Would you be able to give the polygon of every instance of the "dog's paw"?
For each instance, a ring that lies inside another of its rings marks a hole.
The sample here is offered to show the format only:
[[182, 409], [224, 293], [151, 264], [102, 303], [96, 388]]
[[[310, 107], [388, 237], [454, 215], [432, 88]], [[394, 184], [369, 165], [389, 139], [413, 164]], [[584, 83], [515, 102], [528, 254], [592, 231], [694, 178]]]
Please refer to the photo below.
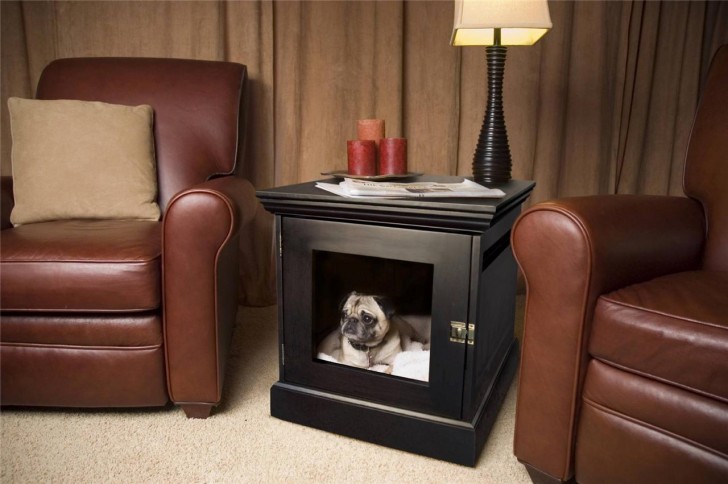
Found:
[[382, 364], [376, 364], [371, 366], [368, 368], [371, 372], [372, 371], [383, 373], [388, 373], [390, 366]]

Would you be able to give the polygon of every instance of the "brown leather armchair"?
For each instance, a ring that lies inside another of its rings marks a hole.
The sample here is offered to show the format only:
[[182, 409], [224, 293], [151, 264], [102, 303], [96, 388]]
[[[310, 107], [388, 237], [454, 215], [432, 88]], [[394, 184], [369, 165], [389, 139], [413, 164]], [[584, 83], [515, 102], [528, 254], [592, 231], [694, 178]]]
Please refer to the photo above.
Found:
[[612, 195], [564, 199], [536, 205], [519, 217], [512, 236], [514, 251], [527, 283], [527, 300], [513, 452], [525, 464], [535, 482], [575, 480], [582, 483], [728, 482], [728, 45], [715, 55], [695, 118], [686, 159], [684, 186], [686, 197]]
[[245, 66], [232, 63], [168, 59], [80, 58], [56, 60], [44, 69], [37, 90], [37, 99], [73, 99], [131, 105], [149, 104], [153, 107], [158, 180], [158, 202], [164, 214], [160, 222], [124, 220], [61, 220], [12, 227], [8, 217], [13, 204], [11, 177], [2, 179], [2, 217], [0, 277], [0, 389], [2, 405], [82, 407], [138, 407], [166, 405], [170, 399], [183, 408], [188, 417], [206, 417], [220, 401], [227, 356], [238, 304], [238, 239], [259, 209], [252, 185], [235, 175], [244, 125], [241, 114], [247, 78]]

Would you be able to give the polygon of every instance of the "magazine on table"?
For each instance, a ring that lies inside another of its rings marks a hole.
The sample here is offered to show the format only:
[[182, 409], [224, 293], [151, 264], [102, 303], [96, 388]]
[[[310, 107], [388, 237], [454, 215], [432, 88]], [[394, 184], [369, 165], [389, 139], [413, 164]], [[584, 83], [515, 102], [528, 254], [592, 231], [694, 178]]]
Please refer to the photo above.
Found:
[[466, 179], [458, 183], [422, 182], [403, 183], [389, 182], [380, 182], [347, 178], [338, 183], [317, 182], [316, 187], [347, 198], [438, 198], [451, 197], [501, 198], [506, 195], [502, 190], [488, 188]]

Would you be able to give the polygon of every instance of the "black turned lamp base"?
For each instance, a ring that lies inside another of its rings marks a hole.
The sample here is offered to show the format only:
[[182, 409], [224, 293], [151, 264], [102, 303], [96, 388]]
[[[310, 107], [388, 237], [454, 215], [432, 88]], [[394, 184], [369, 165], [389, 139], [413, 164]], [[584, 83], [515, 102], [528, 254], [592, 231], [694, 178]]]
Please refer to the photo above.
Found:
[[488, 72], [488, 96], [487, 107], [473, 159], [472, 170], [474, 181], [481, 184], [504, 183], [511, 179], [511, 158], [503, 110], [502, 92], [506, 55], [506, 46], [490, 46], [486, 48]]
[[463, 465], [474, 467], [514, 378], [518, 365], [519, 356], [518, 343], [514, 341], [490, 389], [483, 397], [476, 413], [471, 421], [465, 421], [435, 416], [339, 395], [329, 392], [283, 382], [275, 383], [271, 388], [271, 415], [280, 419], [370, 442]]

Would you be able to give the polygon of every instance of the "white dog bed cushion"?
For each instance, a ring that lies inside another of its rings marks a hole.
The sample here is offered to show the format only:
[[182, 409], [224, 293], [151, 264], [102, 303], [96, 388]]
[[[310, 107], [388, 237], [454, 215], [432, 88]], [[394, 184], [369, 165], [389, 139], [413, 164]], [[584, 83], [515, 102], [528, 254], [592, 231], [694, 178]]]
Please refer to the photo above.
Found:
[[[408, 351], [404, 351], [398, 354], [393, 362], [391, 375], [423, 381], [429, 381], [429, 373], [430, 351], [422, 349], [422, 344], [417, 342], [412, 342], [409, 347]], [[338, 363], [338, 360], [332, 356], [325, 353], [319, 352], [317, 356], [319, 360]], [[369, 366], [368, 370], [380, 372], [386, 372], [388, 365], [380, 365]]]

